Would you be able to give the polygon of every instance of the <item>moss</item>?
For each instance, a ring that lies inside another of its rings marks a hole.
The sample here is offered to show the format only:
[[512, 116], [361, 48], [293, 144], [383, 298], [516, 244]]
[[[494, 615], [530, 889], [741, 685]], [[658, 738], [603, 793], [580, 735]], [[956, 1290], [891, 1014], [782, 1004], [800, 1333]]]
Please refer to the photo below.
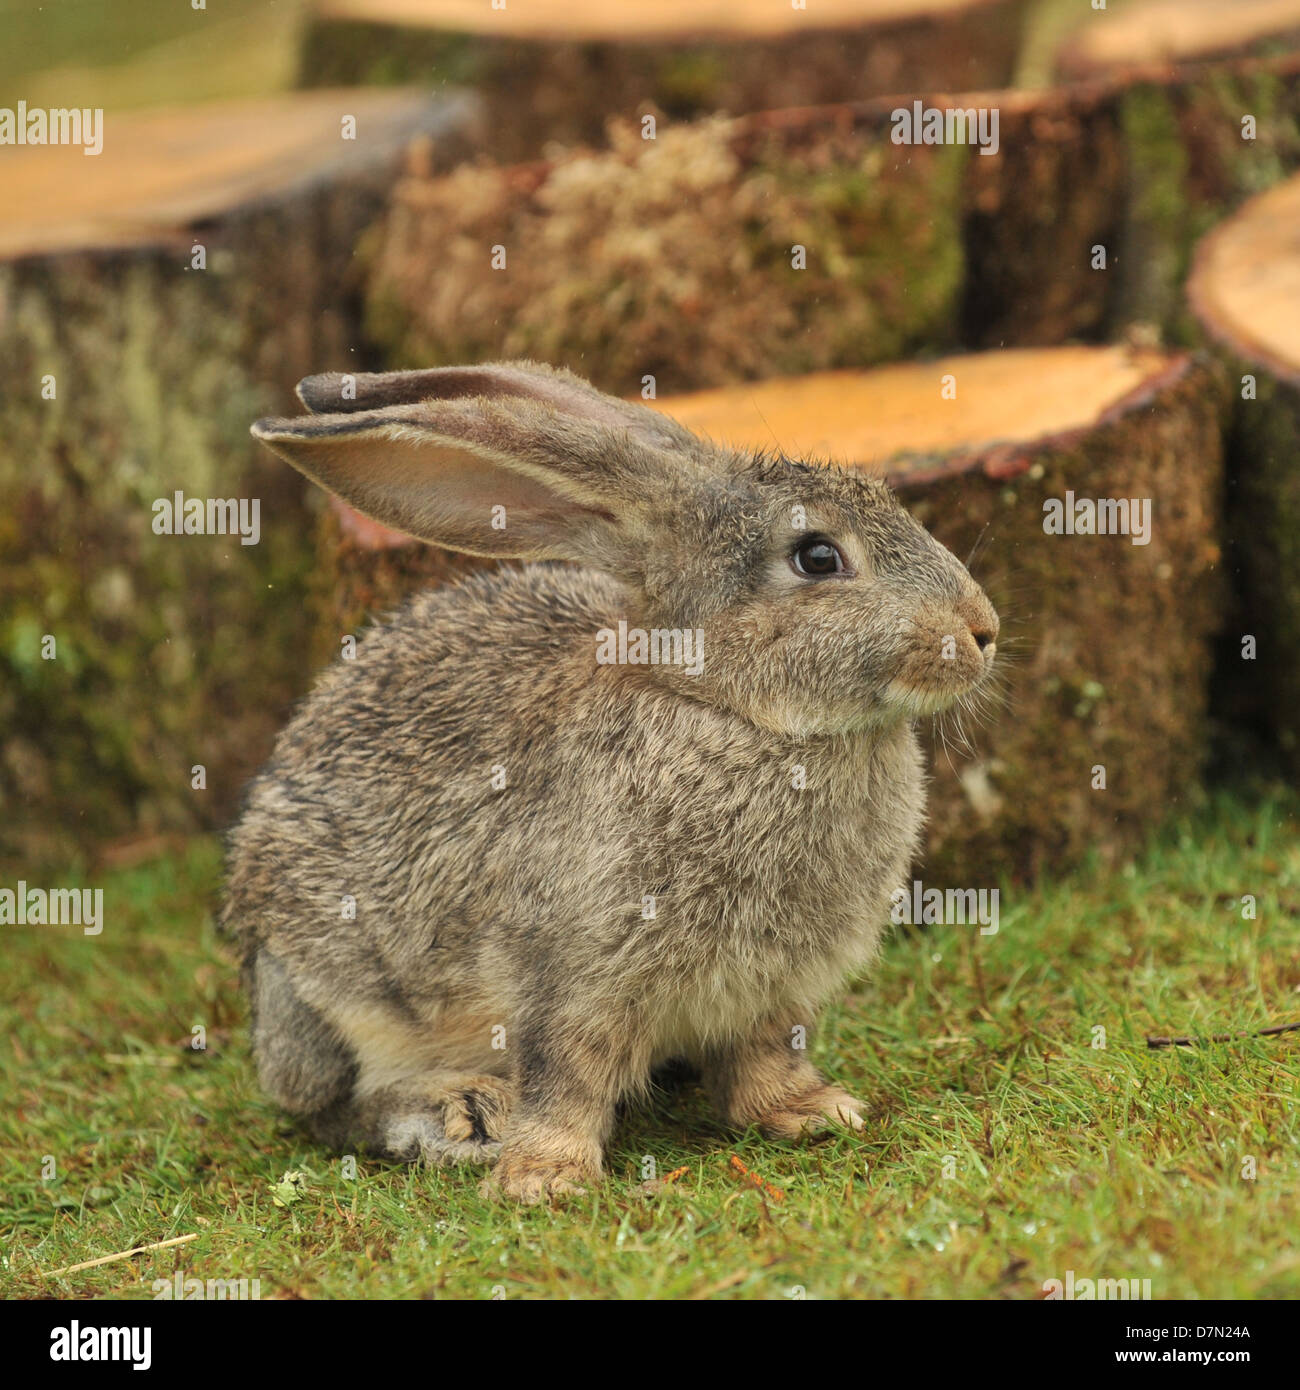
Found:
[[307, 25], [298, 64], [298, 86], [309, 88], [344, 86], [388, 86], [425, 82], [432, 86], [447, 84], [471, 86], [492, 77], [493, 46], [484, 46], [473, 34], [421, 29], [401, 31], [400, 37], [390, 26], [360, 22], [339, 21]]
[[[220, 824], [235, 804], [242, 782], [265, 755], [284, 712], [312, 674], [303, 649], [301, 623], [313, 553], [301, 479], [248, 437], [252, 419], [288, 409], [296, 379], [346, 356], [354, 332], [345, 290], [357, 231], [378, 211], [383, 181], [368, 179], [304, 195], [274, 208], [232, 215], [204, 229], [209, 269], [191, 272], [183, 250], [59, 257], [0, 268], [0, 298], [4, 319], [0, 372], [11, 385], [0, 405], [0, 491], [7, 501], [0, 527], [0, 855], [28, 862], [82, 852], [115, 837]], [[155, 535], [153, 503], [180, 490], [188, 497], [258, 499], [260, 543], [244, 547], [237, 537]], [[195, 763], [206, 767], [206, 790], [190, 788]], [[42, 660], [41, 637], [56, 638], [56, 660]], [[54, 377], [55, 398], [42, 399], [41, 382]]]
[[1188, 233], [1189, 199], [1187, 184], [1188, 157], [1182, 139], [1177, 113], [1165, 89], [1143, 84], [1125, 93], [1121, 105], [1121, 123], [1127, 151], [1128, 221], [1119, 271], [1125, 284], [1124, 315], [1128, 320], [1167, 324], [1182, 311], [1181, 289], [1193, 239]]
[[[1186, 346], [1198, 344], [1202, 337], [1186, 305], [1183, 289], [1196, 243], [1216, 222], [1255, 192], [1271, 187], [1300, 165], [1300, 85], [1294, 73], [1255, 67], [1246, 69], [1212, 69], [1188, 80], [1166, 84], [1141, 83], [1120, 92], [1118, 99], [1126, 168], [1125, 221], [1120, 249], [1118, 285], [1107, 319], [1113, 334], [1134, 323], [1153, 324], [1168, 342]], [[1243, 140], [1241, 120], [1248, 114], [1258, 123], [1255, 140]]]
[[[815, 350], [801, 370], [815, 370], [822, 365], [859, 365], [896, 359], [920, 348], [939, 351], [955, 338], [954, 315], [966, 270], [960, 229], [960, 190], [970, 151], [960, 146], [938, 148], [919, 179], [905, 175], [884, 146], [872, 144], [859, 159], [826, 168], [798, 164], [780, 153], [759, 166], [779, 191], [772, 201], [785, 201], [799, 210], [788, 235], [823, 260], [827, 274], [834, 279], [842, 318], [819, 324], [819, 305], [808, 295], [799, 314], [812, 333], [827, 332], [829, 341], [821, 361]], [[761, 233], [753, 239], [756, 268], [767, 258], [789, 255]]]
[[[662, 393], [758, 376], [873, 363], [951, 340], [963, 273], [958, 205], [965, 149], [923, 148], [900, 153], [879, 130], [844, 138], [826, 157], [800, 159], [774, 136], [742, 160], [731, 148], [729, 123], [714, 120], [666, 130], [653, 142], [642, 141], [635, 127], [614, 132], [615, 150], [561, 159], [529, 186], [515, 169], [466, 168], [408, 191], [391, 212], [370, 280], [366, 326], [394, 364], [459, 362], [483, 357], [530, 356], [570, 366], [614, 392], [632, 392], [649, 373]], [[492, 268], [491, 247], [506, 246], [506, 269]], [[794, 268], [794, 247], [804, 247], [805, 269]]]
[[[1205, 87], [1200, 124], [1210, 126], [1213, 150], [1217, 159], [1218, 197], [1233, 204], [1270, 187], [1295, 168], [1300, 157], [1300, 101], [1293, 81], [1286, 81], [1278, 72], [1258, 70], [1239, 74], [1228, 72], [1216, 73]], [[1246, 115], [1255, 117], [1256, 137], [1249, 142], [1242, 138], [1241, 120]]]
[[388, 345], [388, 355], [394, 362], [404, 357], [407, 362], [433, 366], [449, 364], [436, 357], [433, 344], [421, 341], [414, 311], [403, 302], [394, 284], [375, 280], [365, 302], [365, 327], [367, 336], [374, 342]]
[[669, 114], [685, 117], [717, 106], [715, 94], [724, 87], [728, 75], [727, 55], [716, 47], [677, 48], [662, 58], [658, 64], [654, 89], [656, 104]]
[[[0, 543], [0, 852], [46, 854], [67, 838], [84, 841], [142, 830], [210, 824], [232, 802], [235, 789], [222, 783], [229, 751], [261, 736], [295, 689], [294, 619], [308, 565], [308, 550], [291, 523], [296, 492], [258, 466], [248, 445], [247, 424], [274, 404], [274, 392], [240, 364], [240, 331], [219, 311], [220, 289], [213, 279], [176, 274], [146, 260], [4, 272], [2, 290], [10, 305], [3, 371], [19, 388], [6, 397], [0, 487], [13, 506]], [[155, 536], [151, 503], [179, 489], [189, 496], [256, 496], [262, 507], [262, 542], [246, 548], [224, 537]], [[207, 792], [190, 789], [190, 767], [199, 762], [210, 770]], [[58, 395], [43, 401], [37, 383], [53, 375]], [[41, 637], [56, 639], [56, 660], [41, 659]]]

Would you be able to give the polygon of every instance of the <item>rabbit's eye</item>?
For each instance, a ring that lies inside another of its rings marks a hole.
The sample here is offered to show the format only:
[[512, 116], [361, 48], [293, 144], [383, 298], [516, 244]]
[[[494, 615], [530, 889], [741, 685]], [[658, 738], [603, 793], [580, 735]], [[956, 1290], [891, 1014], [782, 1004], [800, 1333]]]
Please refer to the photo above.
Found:
[[810, 577], [818, 578], [843, 573], [846, 567], [842, 553], [834, 543], [822, 537], [813, 537], [802, 541], [792, 555], [792, 564], [797, 573]]

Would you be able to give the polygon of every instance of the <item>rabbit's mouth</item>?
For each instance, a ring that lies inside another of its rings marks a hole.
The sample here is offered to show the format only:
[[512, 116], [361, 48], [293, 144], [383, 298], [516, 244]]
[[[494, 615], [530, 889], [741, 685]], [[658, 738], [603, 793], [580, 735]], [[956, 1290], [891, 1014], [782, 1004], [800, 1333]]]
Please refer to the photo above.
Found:
[[943, 662], [941, 680], [926, 679], [927, 673], [912, 671], [892, 678], [882, 692], [882, 703], [892, 712], [910, 720], [933, 717], [959, 703], [965, 704], [966, 698], [980, 690], [992, 674], [997, 647], [990, 641], [980, 651], [977, 657], [957, 662]]
[[942, 689], [921, 689], [897, 680], [891, 681], [884, 691], [884, 702], [892, 711], [909, 720], [931, 717], [947, 710], [966, 693], [975, 689], [983, 678], [979, 677], [964, 686], [947, 686]]

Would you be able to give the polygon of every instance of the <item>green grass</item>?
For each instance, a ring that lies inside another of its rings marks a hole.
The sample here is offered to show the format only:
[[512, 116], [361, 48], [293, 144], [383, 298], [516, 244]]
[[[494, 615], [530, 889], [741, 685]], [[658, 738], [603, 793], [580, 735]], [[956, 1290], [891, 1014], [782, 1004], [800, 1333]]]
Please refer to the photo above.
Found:
[[[6, 1296], [151, 1297], [151, 1282], [180, 1270], [201, 1278], [259, 1278], [266, 1297], [634, 1298], [923, 1297], [1036, 1298], [1048, 1277], [1150, 1278], [1153, 1297], [1285, 1297], [1300, 1294], [1300, 1254], [1291, 1247], [1300, 1165], [1296, 1034], [1188, 1049], [1148, 1050], [1144, 1034], [1235, 1032], [1300, 1017], [1300, 842], [1295, 801], [1220, 800], [1156, 843], [1140, 863], [1117, 873], [1091, 871], [1028, 893], [1005, 892], [997, 936], [946, 926], [893, 937], [875, 974], [830, 1008], [815, 1048], [823, 1065], [868, 1102], [870, 1134], [791, 1146], [721, 1131], [691, 1086], [621, 1123], [604, 1186], [556, 1210], [518, 1210], [479, 1199], [474, 1170], [420, 1172], [361, 1158], [351, 1181], [339, 1161], [297, 1134], [255, 1088], [235, 967], [213, 938], [209, 912], [220, 873], [212, 841], [139, 868], [103, 875], [105, 931], [93, 938], [67, 927], [8, 928], [0, 1066], [8, 1102], [0, 1116], [0, 1189], [7, 1207], [0, 1284]], [[194, 1231], [190, 1244], [62, 1277], [48, 1270]], [[302, 1171], [308, 1189], [287, 1207], [274, 1205], [271, 1188], [288, 1169]], [[648, 1154], [661, 1174], [685, 1165], [687, 1173], [653, 1195], [641, 1189], [641, 1162]], [[784, 1193], [781, 1200], [748, 1187], [730, 1163], [733, 1155]], [[208, 1050], [188, 1049], [191, 1026], [207, 1028]], [[1239, 898], [1256, 894], [1258, 918], [1242, 921]]]
[[304, 0], [210, 0], [205, 11], [193, 11], [189, 0], [60, 0], [38, 6], [31, 0], [0, 0], [0, 104], [12, 105], [22, 98], [31, 106], [84, 106], [105, 108], [109, 118], [130, 108], [260, 96], [294, 85]]

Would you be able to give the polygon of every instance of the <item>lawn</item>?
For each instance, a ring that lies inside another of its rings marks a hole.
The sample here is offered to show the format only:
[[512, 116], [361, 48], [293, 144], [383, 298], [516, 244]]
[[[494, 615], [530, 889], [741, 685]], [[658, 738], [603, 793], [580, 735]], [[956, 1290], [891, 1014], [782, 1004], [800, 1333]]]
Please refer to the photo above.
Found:
[[[358, 1156], [355, 1171], [298, 1134], [256, 1090], [235, 964], [214, 936], [210, 916], [220, 877], [219, 846], [207, 839], [134, 868], [92, 876], [104, 890], [104, 932], [8, 926], [0, 1066], [8, 1102], [0, 1116], [0, 1189], [6, 1209], [0, 1292], [9, 1297], [151, 1297], [155, 1278], [260, 1279], [261, 1297], [632, 1298], [1038, 1298], [1047, 1279], [1150, 1279], [1152, 1298], [1300, 1296], [1300, 1254], [1292, 1246], [1300, 1165], [1296, 1034], [1151, 1050], [1146, 1035], [1241, 1033], [1300, 1017], [1300, 801], [1277, 791], [1251, 799], [1222, 795], [1155, 840], [1142, 859], [1118, 872], [1089, 869], [1032, 891], [1004, 890], [997, 935], [943, 925], [894, 935], [877, 970], [829, 1009], [814, 1047], [823, 1066], [868, 1102], [869, 1134], [790, 1146], [721, 1130], [689, 1083], [619, 1125], [604, 1186], [560, 1208], [518, 1210], [479, 1198], [476, 1170], [414, 1171]], [[191, 1243], [63, 1276], [51, 1270], [191, 1232]], [[274, 1197], [287, 1170], [303, 1175], [282, 1206]], [[206, 1030], [206, 1051], [188, 1046], [195, 1025]], [[1255, 918], [1242, 917], [1245, 894], [1257, 900]]]
[[131, 4], [105, 4], [103, 0], [58, 0], [57, 4], [36, 5], [30, 0], [0, 0], [0, 30], [6, 41], [0, 48], [0, 101], [11, 106], [21, 98], [31, 107], [69, 105], [105, 108], [110, 122], [116, 112], [133, 108], [259, 96], [294, 85], [303, 0], [214, 0], [203, 10], [194, 10], [189, 0], [131, 0]]

